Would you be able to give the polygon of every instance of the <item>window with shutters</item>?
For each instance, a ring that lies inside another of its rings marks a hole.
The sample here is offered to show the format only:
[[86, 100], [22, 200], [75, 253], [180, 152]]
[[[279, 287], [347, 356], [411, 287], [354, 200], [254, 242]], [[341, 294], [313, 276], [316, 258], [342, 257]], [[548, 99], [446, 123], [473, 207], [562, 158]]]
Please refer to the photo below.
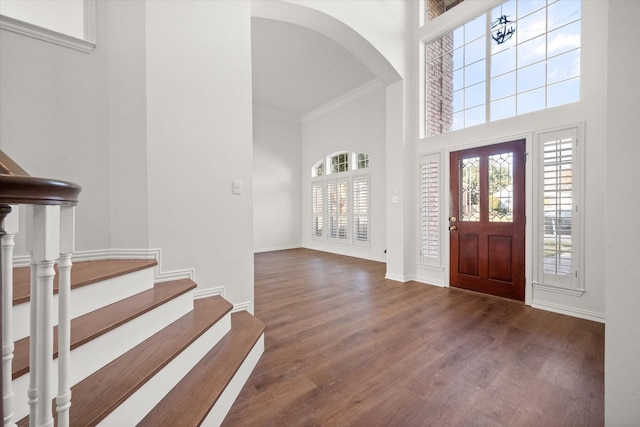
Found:
[[327, 183], [327, 195], [328, 239], [335, 242], [347, 243], [348, 235], [348, 229], [347, 227], [349, 210], [348, 201], [348, 185], [346, 180], [341, 180], [337, 181], [331, 181]]
[[352, 217], [353, 229], [353, 243], [360, 245], [368, 245], [369, 241], [369, 177], [354, 177], [352, 181], [352, 187], [353, 213]]
[[312, 236], [315, 238], [324, 238], [324, 185], [320, 182], [312, 183]]
[[421, 263], [425, 265], [437, 266], [441, 266], [441, 253], [440, 230], [441, 226], [440, 211], [441, 192], [440, 187], [440, 158], [439, 153], [422, 157], [420, 165], [421, 175], [421, 188], [420, 225], [421, 246], [420, 249]]
[[580, 128], [571, 128], [562, 130], [540, 133], [537, 139], [537, 154], [538, 164], [536, 169], [537, 195], [536, 206], [537, 214], [537, 259], [536, 284], [582, 291], [584, 281], [581, 277], [580, 247], [577, 242], [581, 234], [582, 225], [581, 218], [581, 175], [579, 141]]
[[313, 239], [354, 246], [369, 247], [371, 238], [370, 193], [370, 176], [362, 174], [364, 170], [369, 168], [370, 161], [368, 153], [340, 151], [330, 154], [313, 165], [311, 169], [311, 218], [312, 222], [311, 233]]

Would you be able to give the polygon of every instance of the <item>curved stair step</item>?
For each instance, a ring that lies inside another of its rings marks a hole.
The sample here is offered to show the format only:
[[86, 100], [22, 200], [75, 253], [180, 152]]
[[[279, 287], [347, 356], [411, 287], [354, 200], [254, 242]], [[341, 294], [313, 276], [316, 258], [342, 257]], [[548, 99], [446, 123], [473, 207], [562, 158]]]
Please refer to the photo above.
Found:
[[[71, 351], [84, 344], [109, 332], [121, 325], [132, 320], [177, 297], [196, 288], [196, 283], [188, 279], [172, 281], [156, 284], [153, 288], [71, 320]], [[15, 341], [14, 357], [12, 367], [12, 378], [14, 379], [29, 372], [29, 337]], [[58, 358], [58, 327], [54, 326], [54, 336], [53, 357]]]
[[213, 348], [193, 368], [138, 425], [142, 427], [173, 426], [199, 426], [207, 416], [222, 394], [265, 330], [265, 324], [247, 312], [241, 311], [232, 314], [231, 320], [232, 324], [230, 332]]
[[[101, 260], [74, 262], [71, 272], [71, 288], [74, 289], [137, 271], [156, 266], [158, 262], [154, 259], [106, 259]], [[16, 267], [13, 271], [14, 282], [13, 297], [13, 305], [17, 305], [29, 301], [30, 297], [30, 267]], [[58, 293], [58, 273], [54, 279], [54, 293]]]
[[[231, 311], [232, 305], [221, 297], [214, 296], [194, 301], [194, 309], [185, 315], [85, 379], [72, 387], [72, 404], [70, 410], [70, 426], [84, 426], [96, 425], [107, 417], [172, 361], [220, 320]], [[18, 422], [19, 427], [28, 425], [28, 416]]]

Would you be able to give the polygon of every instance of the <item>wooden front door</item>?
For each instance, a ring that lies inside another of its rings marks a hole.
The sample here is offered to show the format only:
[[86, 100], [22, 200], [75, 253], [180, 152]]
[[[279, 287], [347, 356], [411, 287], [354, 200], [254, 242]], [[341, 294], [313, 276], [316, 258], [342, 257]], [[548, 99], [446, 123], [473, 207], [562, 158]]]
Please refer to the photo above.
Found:
[[450, 285], [457, 287], [523, 301], [525, 291], [525, 140], [509, 142], [450, 153], [450, 183], [451, 190], [450, 224]]

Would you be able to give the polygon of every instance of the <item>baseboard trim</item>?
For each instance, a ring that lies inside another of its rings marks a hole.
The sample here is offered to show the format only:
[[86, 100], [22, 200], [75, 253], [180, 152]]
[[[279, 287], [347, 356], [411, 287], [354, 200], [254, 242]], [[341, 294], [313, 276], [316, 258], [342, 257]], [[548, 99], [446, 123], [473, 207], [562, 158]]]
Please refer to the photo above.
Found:
[[408, 278], [411, 280], [419, 283], [442, 288], [446, 287], [444, 283], [439, 281], [435, 281], [422, 276], [416, 275], [412, 275]]
[[[72, 257], [72, 262], [79, 262], [109, 259], [154, 259], [158, 262], [154, 274], [154, 281], [158, 283], [175, 280], [187, 279], [195, 281], [195, 273], [194, 269], [189, 269], [166, 271], [161, 271], [162, 259], [162, 249], [110, 249], [108, 250], [92, 250], [75, 252]], [[21, 255], [13, 258], [14, 267], [25, 267], [29, 266], [30, 260], [30, 255]]]
[[579, 318], [593, 321], [601, 323], [605, 323], [605, 314], [591, 311], [567, 306], [548, 302], [534, 300], [531, 306], [535, 308], [548, 311]]
[[390, 280], [398, 282], [405, 283], [411, 280], [408, 276], [405, 276], [387, 273], [385, 276], [386, 281], [387, 280]]
[[245, 301], [245, 302], [234, 304], [232, 311], [233, 312], [231, 313], [245, 310], [248, 312], [253, 315], [252, 306], [251, 301]]
[[214, 296], [219, 296], [223, 298], [225, 297], [225, 287], [217, 287], [213, 288], [197, 289], [193, 293], [194, 300]]
[[258, 253], [269, 252], [285, 250], [296, 249], [301, 248], [301, 246], [299, 245], [284, 245], [286, 246], [281, 246], [266, 248], [254, 249], [254, 253]]

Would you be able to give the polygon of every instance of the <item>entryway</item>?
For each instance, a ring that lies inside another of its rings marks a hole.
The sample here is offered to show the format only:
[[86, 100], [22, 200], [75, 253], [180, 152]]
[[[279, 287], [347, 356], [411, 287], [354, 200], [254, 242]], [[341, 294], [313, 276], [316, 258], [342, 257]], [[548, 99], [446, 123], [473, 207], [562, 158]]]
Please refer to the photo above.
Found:
[[450, 238], [450, 285], [456, 287], [523, 301], [525, 295], [525, 139], [450, 153], [450, 181], [451, 201], [449, 222]]

